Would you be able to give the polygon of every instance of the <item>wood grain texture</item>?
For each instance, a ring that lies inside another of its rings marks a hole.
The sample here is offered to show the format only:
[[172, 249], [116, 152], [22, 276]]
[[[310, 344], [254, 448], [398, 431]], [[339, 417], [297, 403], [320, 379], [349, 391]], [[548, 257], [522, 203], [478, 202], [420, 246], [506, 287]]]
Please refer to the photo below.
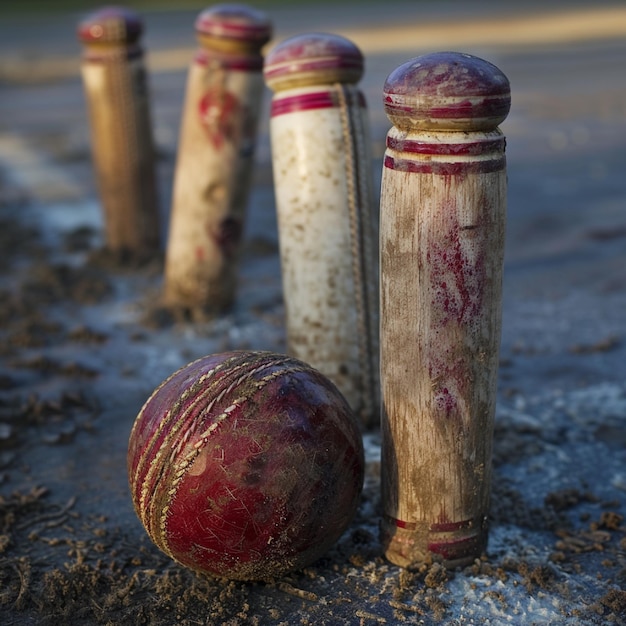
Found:
[[197, 16], [195, 27], [199, 47], [189, 69], [175, 175], [166, 258], [164, 298], [166, 305], [200, 318], [225, 312], [235, 301], [240, 251], [251, 180], [263, 86], [262, 70], [263, 64], [262, 47], [271, 38], [272, 26], [265, 13], [241, 4], [217, 4], [206, 9]]
[[485, 519], [488, 511], [492, 436], [501, 323], [501, 291], [506, 199], [506, 179], [501, 131], [465, 133], [447, 132], [402, 132], [393, 127], [389, 134], [381, 192], [381, 373], [383, 404], [382, 419], [383, 436], [382, 481], [384, 516], [381, 532], [389, 560], [405, 567], [434, 558], [453, 564], [470, 561], [481, 553], [486, 541]]
[[89, 111], [92, 140], [92, 151], [104, 216], [106, 247], [113, 251], [143, 254], [157, 252], [160, 244], [160, 231], [155, 174], [155, 155], [152, 133], [146, 74], [141, 53], [136, 47], [130, 56], [126, 46], [122, 43], [98, 47], [94, 55], [93, 46], [88, 46], [82, 65], [82, 74]]
[[222, 312], [232, 305], [236, 292], [241, 237], [243, 233], [252, 172], [258, 116], [262, 96], [263, 82], [260, 70], [231, 70], [219, 60], [195, 61], [189, 70], [175, 175], [165, 271], [165, 301], [170, 306], [212, 313]]

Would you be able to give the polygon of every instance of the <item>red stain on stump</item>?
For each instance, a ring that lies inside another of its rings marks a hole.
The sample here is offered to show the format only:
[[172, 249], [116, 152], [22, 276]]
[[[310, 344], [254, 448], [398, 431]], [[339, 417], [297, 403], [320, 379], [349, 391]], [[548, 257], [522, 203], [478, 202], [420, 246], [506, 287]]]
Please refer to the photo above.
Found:
[[240, 221], [232, 217], [228, 217], [221, 222], [215, 232], [211, 232], [216, 243], [226, 257], [232, 257], [236, 251], [242, 235], [242, 225]]
[[232, 142], [236, 141], [237, 121], [240, 115], [240, 103], [232, 93], [224, 91], [209, 91], [199, 100], [198, 111], [202, 125], [210, 141], [217, 150], [221, 149], [225, 142]]
[[[441, 227], [432, 232], [427, 244], [426, 261], [430, 270], [430, 285], [433, 325], [442, 331], [452, 325], [463, 328], [465, 332], [473, 332], [484, 310], [484, 298], [486, 281], [484, 216], [475, 224], [461, 226], [455, 201], [441, 207]], [[465, 410], [463, 400], [467, 395], [471, 381], [467, 377], [471, 369], [464, 346], [445, 342], [442, 335], [436, 332], [429, 347], [429, 377], [434, 381], [433, 398], [435, 408], [447, 418], [456, 417], [463, 419]]]
[[[431, 270], [431, 290], [433, 294], [432, 304], [440, 314], [440, 324], [446, 326], [452, 319], [460, 324], [471, 324], [482, 311], [485, 278], [484, 247], [481, 243], [462, 241], [463, 235], [467, 240], [468, 234], [462, 235], [461, 228], [454, 216], [449, 216], [446, 220], [445, 230], [428, 243], [427, 261]], [[475, 232], [478, 238], [483, 238], [483, 230], [475, 224], [465, 229], [466, 233]], [[441, 208], [447, 215], [456, 210], [455, 206]]]

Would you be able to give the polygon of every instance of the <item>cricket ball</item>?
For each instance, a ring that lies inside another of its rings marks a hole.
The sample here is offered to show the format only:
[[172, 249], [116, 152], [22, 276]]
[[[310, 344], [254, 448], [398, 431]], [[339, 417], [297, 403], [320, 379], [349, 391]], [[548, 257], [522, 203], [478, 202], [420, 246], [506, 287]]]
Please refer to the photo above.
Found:
[[269, 580], [314, 562], [336, 541], [350, 523], [358, 504], [363, 483], [364, 461], [362, 440], [355, 416], [334, 384], [311, 366], [288, 356], [267, 352], [237, 351], [206, 356], [178, 370], [156, 389], [139, 412], [131, 432], [127, 459], [130, 487], [135, 510], [154, 543], [174, 560], [197, 571], [235, 580]]

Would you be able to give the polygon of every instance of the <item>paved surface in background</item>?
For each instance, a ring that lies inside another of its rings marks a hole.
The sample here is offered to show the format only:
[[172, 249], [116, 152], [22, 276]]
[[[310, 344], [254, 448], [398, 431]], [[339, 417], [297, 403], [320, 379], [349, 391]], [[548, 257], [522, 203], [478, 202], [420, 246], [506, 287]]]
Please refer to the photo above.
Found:
[[[509, 189], [502, 366], [500, 374], [493, 529], [489, 555], [495, 567], [506, 570], [508, 579], [480, 569], [436, 585], [432, 575], [424, 597], [409, 594], [410, 584], [423, 584], [377, 560], [376, 528], [378, 439], [376, 433], [367, 437], [369, 477], [364, 505], [348, 537], [362, 540], [359, 550], [343, 541], [326, 563], [276, 589], [235, 586], [205, 590], [212, 599], [225, 597], [226, 613], [213, 609], [221, 622], [254, 623], [253, 615], [270, 616], [272, 606], [287, 623], [379, 623], [514, 623], [624, 624], [624, 598], [610, 594], [625, 587], [624, 531], [604, 528], [605, 556], [592, 554], [582, 519], [598, 520], [609, 505], [623, 516], [626, 486], [626, 175], [626, 41], [623, 3], [568, 2], [511, 4], [488, 2], [393, 2], [362, 5], [357, 12], [340, 6], [275, 11], [276, 39], [305, 30], [341, 31], [360, 41], [368, 57], [362, 88], [369, 103], [373, 141], [372, 174], [378, 182], [387, 124], [380, 99], [386, 74], [413, 55], [432, 50], [457, 49], [482, 56], [499, 66], [512, 81], [513, 111], [502, 127], [507, 137]], [[54, 502], [70, 502], [78, 494], [76, 513], [93, 520], [105, 509], [109, 518], [101, 524], [115, 546], [120, 532], [127, 544], [145, 545], [130, 506], [123, 472], [126, 437], [132, 418], [153, 387], [177, 367], [206, 351], [239, 347], [284, 349], [279, 269], [267, 117], [270, 94], [266, 92], [239, 301], [234, 313], [207, 326], [146, 329], [136, 319], [146, 297], [159, 291], [159, 274], [114, 277], [117, 298], [96, 306], [54, 310], [50, 315], [61, 324], [105, 329], [111, 339], [102, 347], [56, 346], [28, 352], [79, 360], [102, 371], [93, 392], [110, 399], [98, 421], [98, 450], [85, 426], [68, 445], [19, 450], [16, 462], [0, 458], [0, 488], [7, 494], [26, 485], [46, 483]], [[74, 36], [77, 15], [32, 22], [13, 18], [0, 22], [0, 207], [3, 219], [17, 213], [38, 222], [51, 249], [79, 227], [101, 228], [89, 151], [89, 138]], [[180, 114], [195, 11], [146, 14], [154, 124], [160, 154], [159, 173], [164, 224], [167, 218]], [[1, 398], [4, 412], [11, 393], [41, 392], [53, 383], [19, 374], [20, 386]], [[553, 523], [545, 520], [556, 512], [571, 514], [563, 545], [556, 550]], [[53, 555], [51, 546], [33, 560], [62, 565], [66, 553]], [[513, 559], [540, 564], [534, 574], [507, 566]], [[140, 577], [151, 577], [136, 565], [125, 580], [131, 593]], [[29, 617], [14, 602], [10, 623], [32, 623]], [[0, 573], [21, 570], [17, 556], [10, 567], [0, 560]], [[167, 566], [142, 547], [144, 563]], [[3, 290], [15, 284], [17, 272], [3, 275]], [[177, 610], [181, 624], [198, 615]], [[560, 507], [545, 504], [561, 493]], [[22, 257], [15, 267], [27, 269], [28, 259]], [[332, 573], [338, 561], [346, 577]], [[553, 552], [563, 555], [564, 562], [550, 559]], [[31, 68], [26, 81], [15, 75]], [[67, 623], [91, 623], [75, 616]], [[9, 330], [16, 323], [2, 317]]]

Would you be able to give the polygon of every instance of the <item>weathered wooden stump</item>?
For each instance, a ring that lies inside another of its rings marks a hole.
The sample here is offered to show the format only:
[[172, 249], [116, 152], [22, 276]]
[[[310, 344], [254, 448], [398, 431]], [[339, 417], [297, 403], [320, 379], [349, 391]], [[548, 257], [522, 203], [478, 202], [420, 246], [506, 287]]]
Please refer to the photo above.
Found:
[[260, 49], [271, 37], [271, 24], [264, 13], [241, 5], [220, 4], [199, 13], [195, 26], [200, 47], [189, 70], [175, 175], [165, 271], [165, 302], [167, 306], [202, 314], [219, 314], [233, 305], [236, 294], [240, 248], [250, 187], [259, 113], [264, 85], [262, 74], [263, 58]]
[[461, 53], [436, 53], [413, 59], [391, 73], [384, 86], [384, 107], [394, 126], [388, 133], [381, 193], [381, 340], [383, 521], [381, 531], [388, 560], [408, 568], [433, 559], [454, 567], [479, 557], [486, 544], [491, 468], [492, 438], [501, 327], [501, 293], [506, 201], [505, 140], [497, 125], [505, 119], [510, 107], [510, 84], [500, 69], [481, 59]]
[[363, 73], [363, 57], [358, 48], [345, 38], [334, 35], [316, 33], [296, 36], [281, 43], [268, 54], [264, 71], [266, 82], [275, 91], [271, 112], [271, 137], [284, 297], [286, 309], [288, 349], [291, 354], [309, 363], [333, 380], [366, 426], [378, 422], [377, 255], [375, 241], [375, 220], [372, 208], [370, 142], [364, 97], [356, 85]]
[[106, 248], [116, 253], [144, 256], [157, 252], [160, 245], [160, 228], [155, 173], [155, 155], [150, 116], [148, 91], [142, 51], [139, 41], [143, 28], [139, 15], [130, 10], [118, 7], [109, 7], [95, 12], [82, 21], [78, 28], [78, 37], [84, 45], [82, 72], [91, 125], [93, 157], [104, 214]]

